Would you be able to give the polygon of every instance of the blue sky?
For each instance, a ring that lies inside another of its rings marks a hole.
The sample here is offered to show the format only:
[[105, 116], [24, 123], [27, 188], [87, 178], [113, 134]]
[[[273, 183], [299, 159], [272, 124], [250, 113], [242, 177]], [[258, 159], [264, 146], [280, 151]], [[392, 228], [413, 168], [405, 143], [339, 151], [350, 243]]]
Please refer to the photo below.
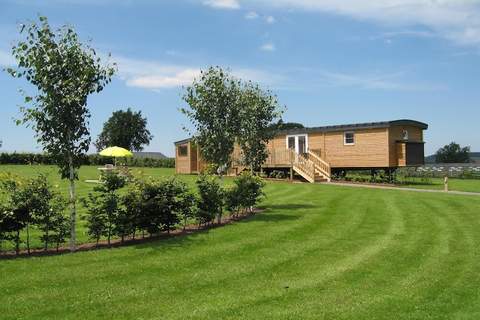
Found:
[[[181, 101], [182, 86], [188, 85], [201, 69], [211, 65], [227, 66], [236, 76], [256, 81], [275, 92], [287, 109], [284, 120], [304, 123], [308, 126], [389, 120], [409, 118], [427, 122], [430, 126], [425, 136], [427, 154], [452, 141], [471, 146], [473, 151], [480, 151], [480, 3], [472, 1], [385, 0], [381, 1], [334, 0], [136, 0], [46, 0], [40, 1], [18, 0], [0, 0], [0, 66], [4, 67], [15, 63], [10, 56], [10, 47], [18, 35], [18, 24], [36, 18], [38, 14], [47, 15], [52, 25], [73, 24], [83, 40], [91, 39], [94, 47], [104, 54], [111, 53], [120, 70], [114, 80], [101, 94], [92, 96], [89, 101], [92, 117], [90, 125], [92, 137], [97, 137], [103, 123], [114, 110], [130, 107], [142, 111], [147, 118], [154, 138], [147, 150], [173, 155], [173, 141], [185, 138], [187, 134], [181, 128], [189, 122], [177, 109], [185, 104]], [[14, 79], [0, 71], [0, 138], [3, 142], [2, 151], [40, 151], [29, 128], [15, 126], [13, 119], [19, 116], [18, 106], [23, 101], [17, 89], [28, 88], [23, 80]]]

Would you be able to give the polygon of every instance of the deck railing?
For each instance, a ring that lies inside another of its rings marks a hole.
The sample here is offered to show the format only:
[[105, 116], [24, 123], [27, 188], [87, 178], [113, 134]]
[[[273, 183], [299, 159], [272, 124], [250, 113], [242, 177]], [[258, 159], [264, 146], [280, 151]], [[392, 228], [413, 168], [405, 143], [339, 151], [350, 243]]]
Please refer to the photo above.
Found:
[[319, 154], [313, 150], [309, 150], [308, 155], [310, 160], [314, 162], [316, 169], [324, 176], [329, 180], [331, 179], [331, 168], [329, 164], [321, 158]]
[[[315, 182], [316, 172], [317, 172], [325, 177], [329, 180], [331, 175], [331, 170], [329, 164], [322, 159], [315, 151], [310, 151], [305, 154], [298, 154], [292, 149], [282, 149], [277, 149], [269, 150], [269, 154], [264, 164], [265, 167], [279, 167], [283, 166], [288, 167], [292, 167], [306, 179], [311, 182]], [[232, 166], [237, 168], [242, 166], [242, 156], [240, 150], [235, 150], [232, 156]]]

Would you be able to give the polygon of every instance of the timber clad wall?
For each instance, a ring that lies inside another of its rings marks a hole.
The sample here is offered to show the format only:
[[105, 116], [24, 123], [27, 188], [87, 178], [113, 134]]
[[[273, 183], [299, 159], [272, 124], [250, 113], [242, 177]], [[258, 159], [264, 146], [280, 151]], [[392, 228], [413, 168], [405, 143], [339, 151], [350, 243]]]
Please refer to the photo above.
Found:
[[[268, 143], [268, 149], [273, 156], [274, 151], [287, 150], [287, 136], [307, 136], [307, 142], [308, 150], [315, 152], [333, 168], [383, 168], [413, 165], [422, 165], [424, 156], [423, 131], [429, 126], [420, 122], [411, 120], [396, 120], [398, 121], [370, 123], [353, 125], [323, 127], [299, 129], [279, 134]], [[187, 173], [200, 172], [207, 166], [200, 158], [199, 152], [189, 141], [185, 140], [176, 144], [177, 148], [176, 167], [178, 173]], [[189, 157], [179, 157], [178, 152], [179, 145], [188, 145]], [[354, 144], [345, 144], [344, 136], [346, 132], [354, 132]], [[234, 152], [235, 157], [239, 157], [240, 151], [237, 145]], [[281, 164], [285, 166], [285, 162], [273, 162], [267, 165]], [[405, 139], [405, 132], [408, 132], [408, 139]], [[243, 169], [234, 165], [237, 171]]]
[[[176, 173], [188, 174], [191, 173], [190, 160], [190, 143], [186, 143], [180, 145], [176, 147], [176, 161], [175, 159], [176, 165]], [[187, 156], [180, 156], [179, 153], [179, 146], [186, 146], [188, 151], [188, 152]]]
[[[333, 167], [350, 167], [354, 168], [373, 167], [389, 167], [388, 140], [388, 128], [380, 128], [378, 129], [371, 129], [355, 130], [355, 145], [344, 145], [344, 131], [320, 133], [308, 133], [308, 145], [309, 149], [320, 153], [320, 156]], [[269, 144], [269, 149], [279, 148], [286, 149], [286, 135], [282, 135], [274, 138]]]
[[387, 129], [376, 129], [358, 130], [354, 131], [355, 145], [344, 145], [344, 132], [328, 132], [325, 136], [325, 159], [333, 168], [338, 167], [364, 168], [367, 167], [383, 167], [388, 166], [388, 144], [386, 143], [388, 136]]
[[[389, 166], [393, 167], [398, 166], [406, 166], [406, 150], [405, 146], [399, 147], [397, 141], [403, 140], [403, 132], [406, 131], [408, 132], [408, 140], [415, 142], [423, 142], [423, 130], [420, 128], [412, 126], [393, 126], [389, 128]], [[401, 154], [398, 152], [404, 152]]]

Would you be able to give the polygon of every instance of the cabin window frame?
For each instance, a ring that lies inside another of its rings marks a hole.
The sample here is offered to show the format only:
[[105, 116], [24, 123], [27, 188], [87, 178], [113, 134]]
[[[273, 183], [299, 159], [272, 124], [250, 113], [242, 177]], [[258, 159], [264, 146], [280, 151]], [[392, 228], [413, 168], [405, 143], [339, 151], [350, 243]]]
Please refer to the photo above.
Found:
[[[343, 141], [345, 146], [351, 146], [355, 145], [356, 140], [355, 136], [355, 132], [353, 131], [345, 131], [343, 135]], [[350, 134], [352, 135], [351, 140], [352, 138], [352, 142], [347, 142], [347, 135], [348, 135]]]
[[[179, 145], [177, 148], [178, 152], [177, 150], [178, 157], [188, 157], [189, 155], [188, 145]], [[186, 151], [183, 154], [181, 151], [182, 149]]]
[[289, 138], [295, 138], [294, 149], [297, 154], [299, 154], [299, 137], [305, 137], [305, 153], [308, 153], [309, 147], [309, 139], [308, 134], [304, 133], [306, 134], [299, 134], [287, 135], [286, 138], [286, 148], [288, 151], [289, 147]]

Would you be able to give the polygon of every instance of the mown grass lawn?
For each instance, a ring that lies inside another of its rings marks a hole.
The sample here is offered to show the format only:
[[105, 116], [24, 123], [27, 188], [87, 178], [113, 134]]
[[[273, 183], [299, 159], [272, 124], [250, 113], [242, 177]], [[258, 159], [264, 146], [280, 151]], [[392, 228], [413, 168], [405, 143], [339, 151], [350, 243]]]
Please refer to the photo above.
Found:
[[[479, 319], [480, 313], [480, 197], [387, 190], [349, 188], [327, 185], [268, 183], [266, 188], [267, 198], [263, 203], [266, 211], [248, 220], [193, 235], [127, 247], [48, 257], [0, 261], [0, 319]], [[159, 175], [172, 173], [167, 170], [151, 170]], [[86, 168], [81, 174], [87, 176], [92, 169]], [[194, 177], [183, 177], [191, 183]]]
[[[425, 189], [444, 190], [444, 179], [440, 178], [428, 178], [426, 183], [420, 178], [416, 178], [410, 177], [405, 184], [399, 186], [404, 187]], [[449, 190], [455, 191], [472, 192], [480, 192], [480, 179], [460, 179], [450, 178], [448, 183], [449, 185]]]

